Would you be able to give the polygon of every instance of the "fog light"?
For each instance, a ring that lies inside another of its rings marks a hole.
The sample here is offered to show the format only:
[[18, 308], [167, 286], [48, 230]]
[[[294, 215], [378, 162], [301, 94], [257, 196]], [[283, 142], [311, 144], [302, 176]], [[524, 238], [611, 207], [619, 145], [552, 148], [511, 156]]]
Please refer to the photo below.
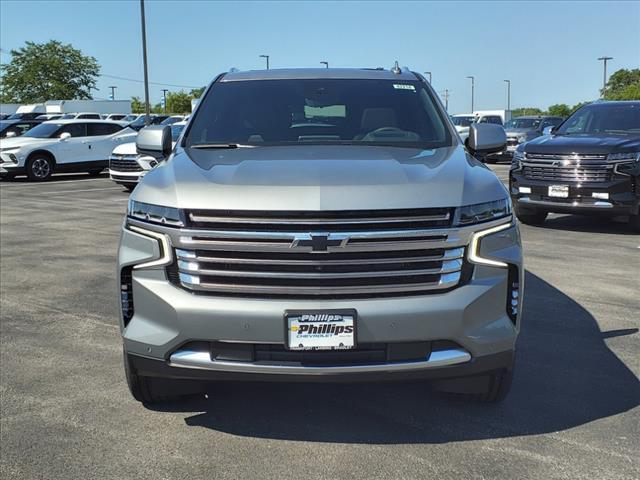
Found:
[[518, 267], [511, 265], [509, 266], [508, 283], [507, 310], [507, 314], [513, 323], [516, 324], [521, 300], [519, 277]]
[[124, 326], [128, 326], [127, 325], [133, 316], [133, 303], [132, 280], [131, 267], [126, 267], [121, 272], [120, 292], [121, 296], [121, 308]]
[[519, 187], [519, 193], [523, 193], [530, 194], [531, 192], [531, 187], [521, 187], [523, 186]]
[[609, 199], [609, 193], [605, 192], [593, 192], [592, 195], [593, 198], [607, 200]]

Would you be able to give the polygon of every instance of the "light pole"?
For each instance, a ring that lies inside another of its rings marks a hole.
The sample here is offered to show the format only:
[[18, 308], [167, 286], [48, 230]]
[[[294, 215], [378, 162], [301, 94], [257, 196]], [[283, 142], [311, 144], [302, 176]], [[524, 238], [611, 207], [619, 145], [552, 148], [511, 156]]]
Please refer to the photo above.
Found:
[[475, 80], [474, 76], [468, 76], [465, 78], [471, 79], [471, 112], [469, 113], [473, 113], [474, 111], [474, 96]]
[[445, 101], [445, 110], [448, 111], [448, 104], [450, 93], [448, 89], [445, 89], [444, 92], [443, 96]]
[[319, 63], [325, 65], [325, 66], [328, 70], [329, 66], [329, 63], [326, 61], [322, 61]]
[[429, 82], [431, 85], [432, 81], [432, 72], [429, 72], [428, 71], [424, 72], [424, 73], [429, 76]]
[[505, 80], [503, 81], [507, 83], [507, 110], [510, 111], [510, 91], [511, 81], [509, 80]]
[[111, 100], [115, 100], [115, 89], [118, 87], [116, 86], [109, 86], [108, 88], [112, 89], [111, 90]]
[[603, 87], [601, 95], [604, 99], [606, 94], [607, 72], [607, 63], [608, 61], [613, 59], [613, 57], [609, 57], [606, 56], [598, 58], [599, 61], [603, 61]]
[[269, 69], [269, 60], [270, 56], [268, 55], [261, 55], [258, 57], [263, 58], [267, 59], [266, 60], [266, 69]]
[[163, 95], [163, 101], [164, 109], [164, 113], [167, 113], [166, 93], [170, 90], [167, 89], [162, 89]]
[[143, 56], [144, 76], [145, 104], [145, 126], [149, 125], [150, 121], [150, 114], [149, 91], [148, 76], [147, 59], [146, 36], [146, 26], [145, 17], [144, 0], [140, 0], [141, 17], [142, 39]]

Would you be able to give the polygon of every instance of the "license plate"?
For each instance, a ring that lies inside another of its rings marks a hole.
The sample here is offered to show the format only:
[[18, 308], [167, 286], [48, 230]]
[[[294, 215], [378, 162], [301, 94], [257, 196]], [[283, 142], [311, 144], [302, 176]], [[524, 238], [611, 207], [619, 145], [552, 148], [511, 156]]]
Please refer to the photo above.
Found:
[[569, 194], [569, 187], [565, 185], [552, 185], [548, 187], [548, 197], [568, 198]]
[[344, 350], [356, 348], [356, 310], [321, 310], [319, 311], [285, 311], [285, 322], [287, 346], [289, 350]]

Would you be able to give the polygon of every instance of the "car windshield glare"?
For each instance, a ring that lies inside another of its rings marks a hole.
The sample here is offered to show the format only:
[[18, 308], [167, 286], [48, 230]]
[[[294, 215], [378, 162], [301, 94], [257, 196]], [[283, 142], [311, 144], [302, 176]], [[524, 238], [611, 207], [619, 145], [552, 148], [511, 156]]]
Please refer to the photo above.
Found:
[[224, 81], [214, 84], [201, 103], [185, 140], [186, 147], [207, 144], [234, 144], [262, 146], [277, 145], [327, 144], [385, 145], [402, 147], [433, 148], [451, 145], [452, 140], [444, 118], [427, 88], [421, 81], [361, 79], [285, 79], [281, 80], [264, 80]]
[[51, 138], [54, 133], [61, 127], [61, 124], [42, 123], [29, 130], [23, 134], [24, 137], [43, 138]]
[[636, 103], [631, 103], [627, 104], [621, 103], [601, 104], [594, 104], [583, 107], [577, 111], [562, 124], [555, 134], [563, 135], [582, 134], [610, 134], [633, 135], [640, 135], [640, 104]]
[[520, 129], [535, 129], [540, 123], [542, 119], [522, 118], [516, 118], [509, 121], [505, 124], [505, 128]]

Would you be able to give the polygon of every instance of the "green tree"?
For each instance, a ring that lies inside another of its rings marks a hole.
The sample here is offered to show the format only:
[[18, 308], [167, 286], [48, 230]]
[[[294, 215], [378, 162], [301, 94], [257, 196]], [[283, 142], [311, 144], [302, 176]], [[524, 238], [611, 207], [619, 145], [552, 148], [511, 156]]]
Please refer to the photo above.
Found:
[[186, 114], [191, 112], [191, 104], [192, 96], [184, 91], [178, 92], [168, 92], [166, 96], [167, 112], [178, 114]]
[[544, 114], [542, 110], [536, 107], [523, 107], [516, 109], [512, 110], [512, 117], [515, 117], [529, 115], [539, 115]]
[[201, 97], [206, 87], [199, 87], [201, 88], [193, 89], [189, 92], [189, 94], [193, 99], [197, 99]]
[[25, 46], [11, 52], [11, 61], [7, 64], [2, 66], [2, 100], [13, 103], [40, 103], [51, 99], [66, 100], [91, 98], [91, 88], [95, 89], [97, 76], [99, 76], [100, 68], [95, 58], [83, 55], [81, 51], [68, 44], [63, 44], [55, 39], [46, 43], [40, 44], [32, 42], [26, 42]]
[[555, 104], [548, 107], [548, 113], [551, 115], [564, 117], [568, 117], [571, 113], [571, 108], [566, 104]]
[[609, 100], [640, 100], [640, 69], [634, 69], [630, 70], [624, 69], [620, 69], [611, 75], [606, 85], [606, 93], [605, 98]]
[[136, 114], [145, 113], [145, 106], [143, 101], [138, 97], [135, 96], [131, 98], [131, 105], [132, 113], [138, 113]]

